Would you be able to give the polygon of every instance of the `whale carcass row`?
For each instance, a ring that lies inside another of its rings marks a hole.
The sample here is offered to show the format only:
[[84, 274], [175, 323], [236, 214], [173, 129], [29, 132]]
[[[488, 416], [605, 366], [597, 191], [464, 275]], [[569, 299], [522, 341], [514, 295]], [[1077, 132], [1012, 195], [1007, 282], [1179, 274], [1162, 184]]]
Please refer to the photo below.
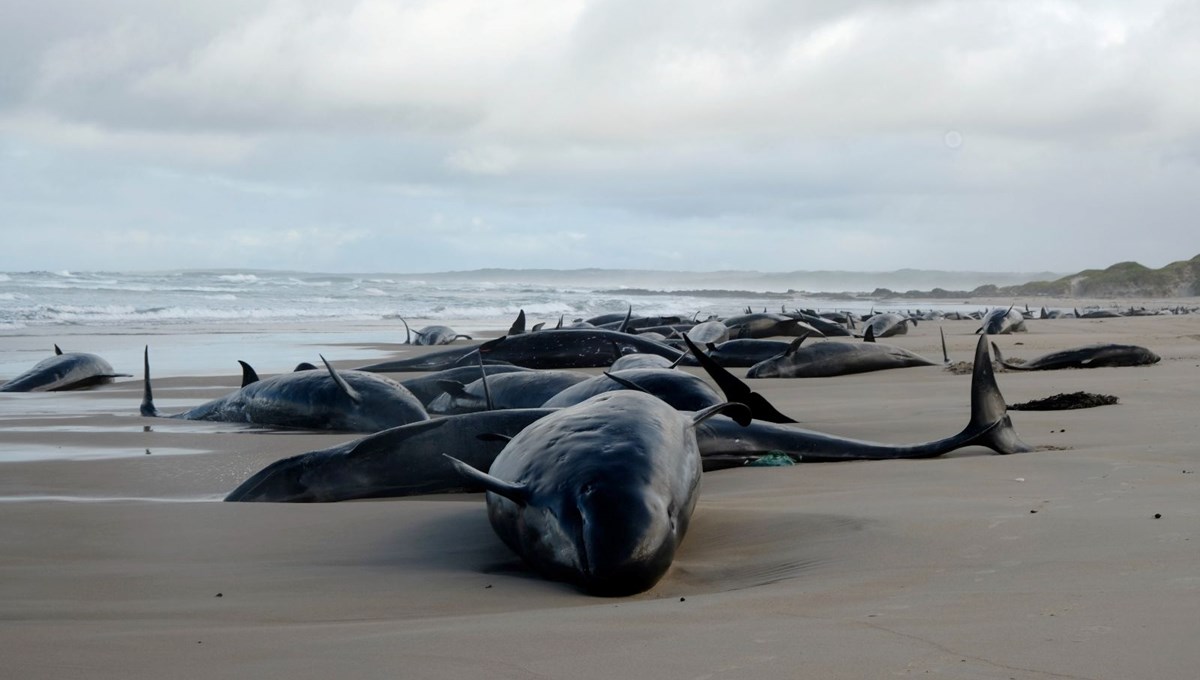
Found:
[[[441, 454], [447, 453], [485, 471], [503, 448], [503, 442], [536, 421], [557, 411], [553, 409], [517, 409], [460, 415], [397, 427], [343, 445], [282, 459], [253, 474], [225, 499], [231, 501], [289, 502], [332, 501], [483, 490], [480, 483], [462, 479]], [[1005, 455], [1029, 450], [1012, 427], [983, 340], [977, 347], [971, 389], [970, 422], [958, 435], [914, 445], [897, 445], [838, 437], [792, 426], [756, 421], [745, 427], [714, 417], [695, 429], [704, 471], [746, 464], [770, 452], [781, 452], [801, 461], [931, 458], [967, 446], [983, 446]]]

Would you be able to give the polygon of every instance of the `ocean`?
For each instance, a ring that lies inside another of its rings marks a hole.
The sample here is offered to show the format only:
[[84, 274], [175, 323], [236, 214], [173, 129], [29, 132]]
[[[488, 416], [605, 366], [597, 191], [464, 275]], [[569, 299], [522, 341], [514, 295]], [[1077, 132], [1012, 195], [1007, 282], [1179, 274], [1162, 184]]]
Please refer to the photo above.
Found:
[[633, 308], [635, 314], [733, 315], [749, 306], [756, 310], [800, 307], [847, 310], [935, 308], [946, 310], [976, 310], [978, 304], [915, 304], [911, 301], [811, 298], [797, 293], [703, 289], [660, 292], [623, 286], [619, 280], [599, 285], [592, 276], [587, 285], [572, 285], [567, 272], [560, 284], [478, 280], [430, 281], [411, 275], [363, 275], [265, 271], [84, 272], [0, 272], [0, 330], [40, 326], [160, 326], [298, 324], [319, 327], [328, 324], [399, 320], [467, 322], [471, 327], [510, 321], [522, 308], [530, 319], [555, 324], [560, 315], [569, 320]]
[[[0, 379], [13, 376], [47, 355], [55, 342], [65, 350], [101, 353], [120, 371], [140, 375], [142, 346], [151, 345], [156, 370], [165, 374], [221, 374], [236, 370], [235, 359], [247, 360], [263, 372], [279, 372], [300, 361], [316, 362], [318, 350], [331, 359], [371, 360], [389, 355], [379, 345], [405, 342], [403, 318], [414, 328], [435, 323], [450, 324], [459, 332], [503, 331], [523, 309], [531, 326], [541, 321], [552, 328], [561, 316], [567, 321], [632, 308], [636, 315], [732, 316], [750, 307], [757, 311], [802, 308], [858, 311], [927, 308], [970, 311], [980, 306], [955, 302], [932, 303], [895, 300], [815, 298], [785, 291], [697, 288], [693, 277], [658, 281], [655, 289], [627, 286], [628, 272], [614, 272], [611, 282], [594, 270], [579, 278], [566, 271], [549, 282], [543, 269], [522, 282], [520, 272], [509, 271], [492, 281], [470, 272], [460, 277], [439, 276], [253, 271], [83, 272], [0, 272], [0, 333], [10, 336], [9, 350], [0, 354]], [[87, 336], [87, 347], [72, 346], [71, 336]]]

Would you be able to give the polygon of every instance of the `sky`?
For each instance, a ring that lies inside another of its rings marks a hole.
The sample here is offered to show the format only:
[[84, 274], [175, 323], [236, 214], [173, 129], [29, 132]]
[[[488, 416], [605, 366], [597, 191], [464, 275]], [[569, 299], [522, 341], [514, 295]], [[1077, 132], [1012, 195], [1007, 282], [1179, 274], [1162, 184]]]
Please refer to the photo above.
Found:
[[184, 268], [256, 268], [335, 272], [424, 272], [492, 267], [887, 271], [901, 268], [1071, 272], [1133, 259], [1154, 268], [1200, 252], [1200, 3], [1161, 1], [728, 0], [718, 3], [641, 0], [104, 0], [0, 1], [0, 270], [154, 270]]

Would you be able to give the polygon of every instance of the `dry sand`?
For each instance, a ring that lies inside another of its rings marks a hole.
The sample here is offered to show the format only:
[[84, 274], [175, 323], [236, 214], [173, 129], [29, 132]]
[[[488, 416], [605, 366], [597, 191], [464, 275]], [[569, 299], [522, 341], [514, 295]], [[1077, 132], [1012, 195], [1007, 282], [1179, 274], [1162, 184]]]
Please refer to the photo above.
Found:
[[[1032, 321], [1028, 333], [996, 339], [1008, 356], [1024, 358], [1097, 341], [1142, 343], [1164, 357], [1153, 367], [997, 374], [1008, 403], [1081, 390], [1117, 395], [1121, 403], [1091, 410], [1012, 413], [1017, 430], [1038, 452], [1002, 457], [974, 447], [936, 460], [868, 462], [728, 470], [706, 474], [692, 527], [671, 571], [654, 589], [633, 598], [597, 599], [528, 573], [491, 532], [479, 495], [317, 505], [229, 504], [214, 502], [248, 475], [275, 459], [351, 439], [350, 435], [269, 433], [238, 426], [141, 418], [136, 378], [84, 393], [0, 395], [0, 675], [9, 678], [874, 678], [893, 676], [972, 678], [1195, 678], [1200, 667], [1200, 404], [1200, 321], [1200, 316]], [[755, 387], [811, 429], [902, 444], [956, 433], [967, 422], [969, 377], [925, 367], [827, 379], [757, 381]], [[186, 377], [167, 371], [154, 380], [160, 409], [168, 412], [236, 388], [237, 374]], [[936, 322], [889, 341], [940, 359]], [[969, 359], [977, 323], [944, 321], [953, 359]], [[47, 338], [0, 337], [0, 354]], [[76, 332], [72, 347], [121, 343]], [[163, 333], [152, 340], [165, 354], [177, 339]], [[145, 338], [128, 335], [128, 354], [136, 356]]]

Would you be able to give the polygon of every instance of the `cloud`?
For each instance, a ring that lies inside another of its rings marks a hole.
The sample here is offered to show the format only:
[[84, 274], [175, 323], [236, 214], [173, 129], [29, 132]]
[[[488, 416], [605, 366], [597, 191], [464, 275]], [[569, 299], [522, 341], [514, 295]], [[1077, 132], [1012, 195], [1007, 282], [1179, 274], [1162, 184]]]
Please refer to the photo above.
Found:
[[[162, 238], [143, 242], [183, 266], [201, 256], [191, 234], [208, 231], [260, 253], [222, 251], [222, 256], [355, 270], [368, 261], [404, 269], [400, 251], [418, 257], [423, 269], [467, 267], [498, 259], [549, 260], [560, 266], [717, 266], [740, 262], [763, 268], [957, 266], [980, 251], [963, 241], [983, 239], [1022, 269], [1102, 265], [1130, 254], [1160, 265], [1190, 239], [1200, 147], [1200, 95], [1191, 75], [1200, 69], [1200, 8], [1188, 2], [945, 2], [941, 0], [693, 3], [571, 0], [266, 0], [167, 6], [146, 0], [91, 3], [51, 0], [0, 28], [0, 193], [12, 208], [4, 226], [75, 226], [120, 235], [131, 225], [154, 224]], [[324, 251], [299, 245], [332, 238], [338, 228], [361, 235]], [[102, 263], [100, 254], [79, 252], [74, 257]], [[298, 244], [281, 255], [265, 245]]]

